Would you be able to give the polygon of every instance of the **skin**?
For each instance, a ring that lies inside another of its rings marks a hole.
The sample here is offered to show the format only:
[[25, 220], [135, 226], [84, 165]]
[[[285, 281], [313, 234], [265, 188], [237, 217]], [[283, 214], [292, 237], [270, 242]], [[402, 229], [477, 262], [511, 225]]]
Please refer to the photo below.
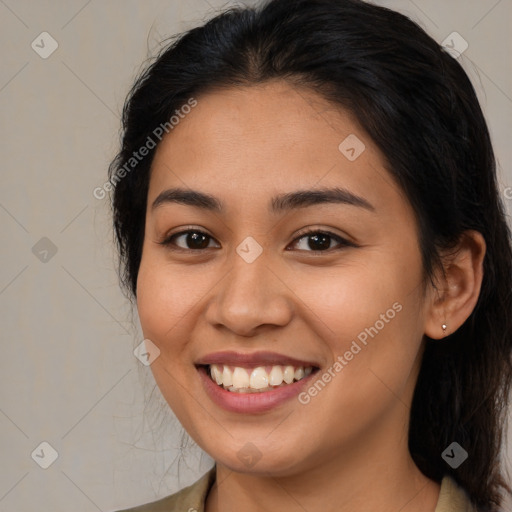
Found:
[[[486, 248], [479, 233], [468, 233], [446, 266], [446, 277], [438, 279], [437, 291], [425, 283], [413, 209], [386, 169], [384, 157], [352, 116], [313, 93], [278, 81], [253, 86], [212, 92], [197, 98], [199, 104], [161, 141], [152, 164], [142, 259], [138, 276], [137, 305], [144, 336], [158, 346], [160, 354], [151, 367], [161, 392], [188, 433], [217, 462], [217, 480], [206, 501], [207, 512], [279, 510], [318, 511], [434, 512], [441, 487], [424, 476], [415, 465], [406, 447], [410, 408], [426, 334], [433, 338], [443, 338], [442, 323], [448, 324], [447, 334], [463, 323], [476, 303], [481, 281], [481, 262]], [[403, 309], [305, 406], [294, 398], [266, 413], [243, 415], [223, 410], [211, 401], [203, 388], [193, 362], [210, 353], [225, 350], [249, 353], [265, 350], [319, 363], [320, 375], [348, 350], [357, 335], [373, 324], [397, 302]], [[276, 194], [325, 187], [342, 187], [370, 202], [374, 210], [346, 204], [322, 204], [275, 214], [268, 212], [268, 200]], [[195, 189], [218, 197], [226, 211], [214, 213], [188, 205], [167, 202], [152, 210], [151, 204], [162, 191], [172, 187]], [[342, 246], [332, 237], [329, 250], [316, 252], [299, 230], [310, 227], [344, 237], [355, 246]], [[186, 236], [174, 240], [176, 249], [157, 243], [188, 228], [210, 235], [208, 250], [188, 249]], [[250, 265], [236, 253], [237, 246], [250, 235], [262, 246], [263, 253]], [[350, 134], [355, 134], [367, 147], [355, 161], [349, 161], [337, 147]], [[237, 455], [251, 441], [262, 455], [255, 465], [249, 468]]]

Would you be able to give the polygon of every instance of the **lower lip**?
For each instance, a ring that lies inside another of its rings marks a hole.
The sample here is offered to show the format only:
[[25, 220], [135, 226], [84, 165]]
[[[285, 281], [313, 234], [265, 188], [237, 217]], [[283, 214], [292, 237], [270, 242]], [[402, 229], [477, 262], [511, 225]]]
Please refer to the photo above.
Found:
[[298, 395], [310, 380], [317, 373], [314, 372], [299, 381], [275, 389], [270, 391], [254, 393], [240, 393], [228, 391], [215, 383], [207, 374], [205, 367], [197, 367], [198, 371], [204, 387], [207, 393], [214, 403], [228, 411], [240, 413], [259, 413], [268, 411], [280, 405]]

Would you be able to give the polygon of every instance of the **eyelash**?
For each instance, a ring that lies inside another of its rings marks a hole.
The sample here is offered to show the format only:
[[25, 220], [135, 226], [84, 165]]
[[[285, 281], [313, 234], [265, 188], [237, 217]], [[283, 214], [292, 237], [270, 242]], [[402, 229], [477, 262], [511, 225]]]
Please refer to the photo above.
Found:
[[[293, 240], [292, 245], [303, 238], [316, 234], [325, 235], [333, 239], [339, 243], [339, 247], [334, 249], [330, 248], [323, 250], [312, 250], [306, 251], [302, 250], [301, 252], [308, 252], [316, 254], [325, 253], [329, 253], [336, 250], [340, 250], [347, 247], [356, 247], [355, 244], [331, 232], [323, 230], [314, 229], [308, 230], [301, 233]], [[210, 239], [214, 238], [199, 229], [189, 229], [171, 235], [157, 243], [160, 245], [165, 246], [174, 251], [193, 252], [200, 252], [211, 248], [209, 247], [201, 249], [186, 249], [175, 245], [173, 241], [175, 238], [192, 233], [204, 235]]]

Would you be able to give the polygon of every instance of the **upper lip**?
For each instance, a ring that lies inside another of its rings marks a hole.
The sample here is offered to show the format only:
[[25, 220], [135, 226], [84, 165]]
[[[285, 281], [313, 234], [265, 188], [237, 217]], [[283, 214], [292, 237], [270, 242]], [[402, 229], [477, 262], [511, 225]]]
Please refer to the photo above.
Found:
[[311, 361], [301, 360], [277, 353], [265, 351], [250, 353], [245, 353], [230, 351], [223, 351], [209, 354], [199, 359], [195, 364], [199, 366], [215, 364], [242, 367], [254, 367], [280, 365], [284, 366], [289, 365], [296, 367], [319, 367], [316, 363]]

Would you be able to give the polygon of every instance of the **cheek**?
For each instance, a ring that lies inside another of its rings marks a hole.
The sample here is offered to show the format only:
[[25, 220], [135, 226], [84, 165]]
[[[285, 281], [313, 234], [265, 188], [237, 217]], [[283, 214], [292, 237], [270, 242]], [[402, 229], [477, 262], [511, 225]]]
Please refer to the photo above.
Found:
[[[352, 266], [327, 273], [321, 269], [315, 272], [309, 272], [302, 275], [288, 276], [289, 285], [296, 295], [310, 310], [322, 322], [326, 334], [333, 336], [340, 341], [355, 338], [360, 333], [376, 324], [379, 331], [392, 324], [401, 324], [405, 316], [412, 316], [418, 321], [418, 315], [412, 315], [421, 305], [418, 297], [420, 274], [413, 264], [409, 270], [386, 264], [373, 264], [362, 266]], [[407, 315], [396, 310], [409, 310]], [[412, 326], [408, 325], [408, 332]], [[341, 349], [344, 343], [340, 343]]]
[[342, 360], [333, 371], [336, 377], [333, 389], [337, 388], [351, 407], [383, 401], [378, 388], [385, 388], [380, 379], [384, 379], [391, 389], [403, 389], [414, 367], [422, 339], [424, 317], [421, 280], [421, 266], [419, 258], [411, 257], [408, 267], [399, 264], [399, 260], [385, 262], [385, 258], [376, 258], [372, 265], [356, 266], [323, 276], [319, 274], [314, 278], [303, 280], [303, 286], [300, 293], [313, 312], [312, 318], [316, 317], [321, 320], [323, 341], [330, 351], [333, 362]]
[[176, 271], [166, 264], [147, 257], [141, 261], [137, 283], [137, 309], [142, 329], [145, 337], [151, 339], [160, 349], [164, 357], [168, 352], [180, 350], [179, 338], [184, 340], [179, 334], [186, 322], [186, 316], [198, 301], [200, 296], [194, 284], [184, 277], [182, 273]]
[[151, 365], [151, 370], [158, 386], [169, 405], [189, 432], [194, 431], [194, 425], [190, 423], [187, 411], [190, 398], [188, 393], [183, 393], [182, 383], [190, 380], [193, 367], [182, 364], [183, 359], [187, 359], [188, 341], [194, 320], [192, 311], [204, 293], [190, 282], [188, 277], [157, 258], [152, 254], [146, 254], [140, 264], [137, 282], [137, 309], [144, 338], [150, 339], [160, 350], [160, 354]]

